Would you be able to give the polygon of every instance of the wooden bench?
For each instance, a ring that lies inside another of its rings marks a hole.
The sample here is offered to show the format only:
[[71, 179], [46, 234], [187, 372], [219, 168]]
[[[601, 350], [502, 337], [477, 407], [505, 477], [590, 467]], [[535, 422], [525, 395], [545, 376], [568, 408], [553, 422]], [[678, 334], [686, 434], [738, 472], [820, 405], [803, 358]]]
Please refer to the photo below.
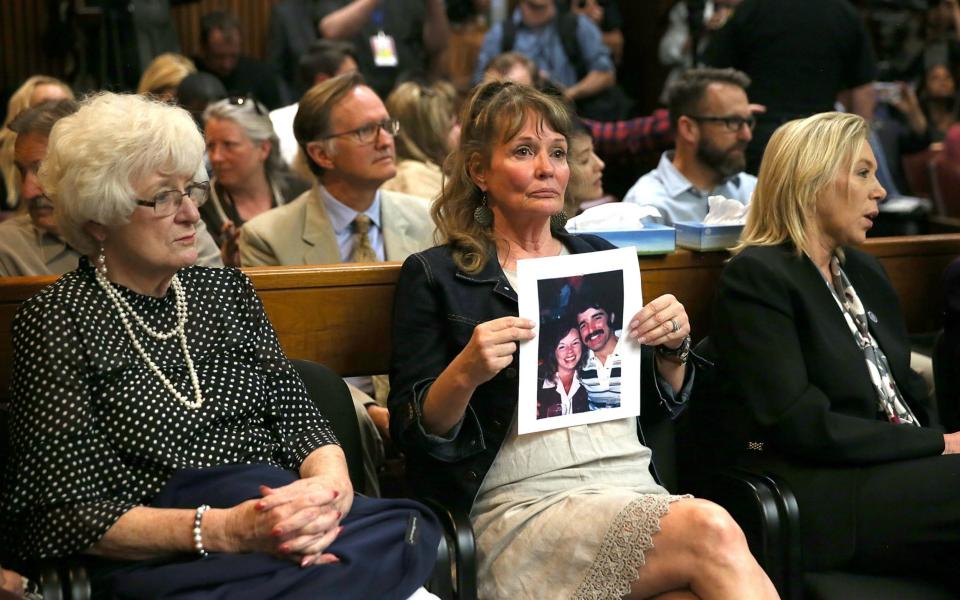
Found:
[[[344, 376], [388, 372], [390, 359], [392, 306], [399, 267], [398, 262], [373, 265], [334, 265], [310, 267], [261, 267], [245, 269], [257, 289], [284, 349], [290, 358], [310, 359], [325, 364]], [[948, 263], [960, 254], [960, 234], [894, 238], [880, 238], [868, 241], [865, 248], [881, 260], [901, 298], [909, 331], [913, 333], [930, 333], [941, 327], [941, 274]], [[702, 337], [710, 331], [710, 305], [727, 253], [690, 253], [682, 250], [670, 255], [640, 258], [644, 301], [668, 292], [675, 294], [685, 305], [690, 316], [695, 337]], [[7, 397], [12, 365], [11, 330], [13, 317], [20, 303], [54, 281], [55, 277], [0, 278], [0, 399]]]

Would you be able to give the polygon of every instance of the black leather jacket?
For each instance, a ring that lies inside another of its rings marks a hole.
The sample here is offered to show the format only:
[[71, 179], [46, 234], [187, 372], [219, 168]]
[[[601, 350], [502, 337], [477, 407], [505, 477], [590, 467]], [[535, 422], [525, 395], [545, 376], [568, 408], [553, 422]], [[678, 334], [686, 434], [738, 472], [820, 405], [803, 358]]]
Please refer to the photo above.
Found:
[[[455, 266], [450, 246], [440, 246], [410, 256], [403, 265], [395, 296], [391, 388], [389, 402], [392, 438], [406, 454], [406, 472], [416, 494], [431, 496], [461, 510], [469, 510], [484, 478], [507, 434], [517, 405], [519, 355], [515, 353], [514, 362], [474, 392], [461, 423], [449, 439], [428, 434], [421, 425], [422, 405], [431, 384], [467, 344], [476, 325], [490, 320], [518, 314], [517, 296], [496, 260], [490, 260], [478, 274], [466, 275]], [[641, 401], [644, 424], [677, 416], [685, 407], [692, 381], [693, 364], [688, 364], [687, 377], [681, 393], [674, 396], [672, 389], [655, 374], [652, 352], [644, 347]], [[612, 245], [599, 237], [570, 235], [554, 232], [572, 254], [611, 249]], [[643, 431], [638, 428], [643, 443]]]

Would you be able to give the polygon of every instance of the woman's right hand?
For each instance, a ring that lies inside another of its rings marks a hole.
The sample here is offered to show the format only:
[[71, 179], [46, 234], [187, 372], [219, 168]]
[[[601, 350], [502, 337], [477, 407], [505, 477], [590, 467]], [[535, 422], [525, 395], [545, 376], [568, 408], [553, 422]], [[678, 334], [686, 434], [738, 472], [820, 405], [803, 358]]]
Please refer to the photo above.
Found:
[[476, 387], [488, 381], [512, 362], [514, 353], [517, 349], [517, 342], [535, 338], [535, 323], [528, 319], [510, 316], [485, 322], [476, 326], [470, 340], [457, 357], [456, 361], [461, 372], [468, 380], [469, 386]]
[[232, 221], [229, 220], [223, 224], [221, 232], [223, 236], [223, 241], [220, 248], [221, 257], [225, 267], [240, 267], [240, 255], [238, 241], [240, 230]]
[[954, 433], [944, 434], [944, 442], [945, 446], [943, 454], [945, 455], [952, 454], [960, 454], [960, 432], [952, 432]]

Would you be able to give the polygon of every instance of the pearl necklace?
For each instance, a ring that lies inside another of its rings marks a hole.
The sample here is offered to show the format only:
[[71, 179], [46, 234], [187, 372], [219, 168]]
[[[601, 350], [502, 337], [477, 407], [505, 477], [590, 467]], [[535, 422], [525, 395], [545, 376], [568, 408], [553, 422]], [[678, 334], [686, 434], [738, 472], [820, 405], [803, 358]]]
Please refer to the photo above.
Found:
[[[159, 332], [150, 327], [133, 309], [127, 301], [99, 270], [94, 270], [97, 283], [102, 288], [117, 310], [124, 328], [134, 347], [142, 359], [153, 373], [182, 405], [190, 409], [198, 409], [204, 404], [197, 375], [188, 348], [185, 332], [185, 326], [187, 319], [187, 308], [184, 292], [177, 276], [173, 276], [171, 283], [174, 291], [177, 325], [168, 332]], [[163, 341], [177, 335], [183, 353], [194, 393], [194, 398], [192, 402], [178, 391], [150, 357], [140, 343], [128, 318], [128, 312], [136, 322], [150, 337]]]

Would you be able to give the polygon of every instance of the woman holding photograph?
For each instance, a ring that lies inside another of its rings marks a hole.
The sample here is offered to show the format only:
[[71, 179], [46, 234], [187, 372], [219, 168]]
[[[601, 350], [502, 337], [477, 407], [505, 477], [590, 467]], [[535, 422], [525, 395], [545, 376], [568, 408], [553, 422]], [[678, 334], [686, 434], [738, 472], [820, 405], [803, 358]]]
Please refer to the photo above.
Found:
[[538, 391], [538, 419], [584, 412], [588, 410], [586, 389], [581, 386], [578, 376], [578, 370], [583, 364], [583, 347], [577, 325], [565, 317], [542, 327], [542, 360], [544, 375]]
[[[404, 263], [396, 291], [390, 405], [393, 438], [407, 454], [407, 472], [415, 488], [469, 512], [478, 545], [480, 597], [645, 598], [676, 590], [688, 598], [776, 598], [775, 589], [750, 554], [742, 532], [723, 509], [705, 501], [668, 494], [650, 475], [651, 451], [639, 441], [639, 420], [630, 418], [518, 436], [516, 421], [518, 393], [517, 343], [535, 338], [534, 323], [518, 317], [515, 268], [519, 259], [591, 252], [613, 248], [599, 237], [567, 235], [560, 223], [569, 174], [567, 155], [570, 117], [561, 102], [524, 85], [495, 81], [476, 88], [463, 110], [461, 141], [447, 162], [448, 180], [432, 211], [443, 245], [411, 256]], [[655, 299], [625, 322], [623, 334], [644, 345], [642, 395], [663, 415], [669, 406], [685, 401], [689, 385], [688, 347], [689, 321], [683, 306], [670, 294]], [[645, 419], [658, 411], [644, 407]]]

